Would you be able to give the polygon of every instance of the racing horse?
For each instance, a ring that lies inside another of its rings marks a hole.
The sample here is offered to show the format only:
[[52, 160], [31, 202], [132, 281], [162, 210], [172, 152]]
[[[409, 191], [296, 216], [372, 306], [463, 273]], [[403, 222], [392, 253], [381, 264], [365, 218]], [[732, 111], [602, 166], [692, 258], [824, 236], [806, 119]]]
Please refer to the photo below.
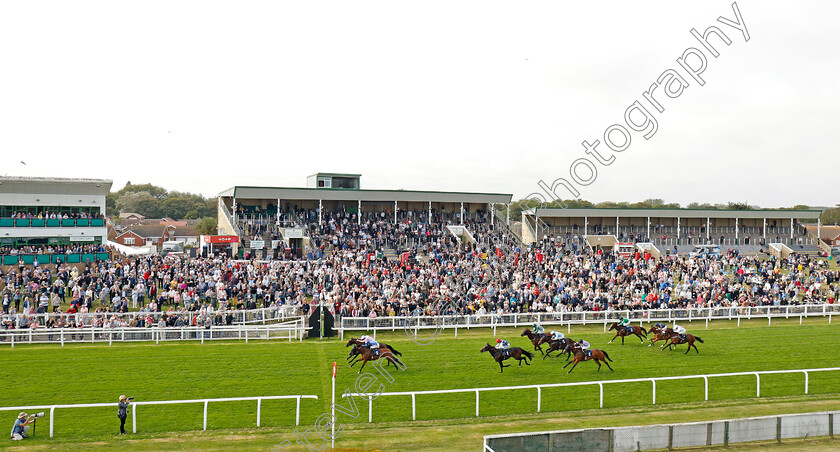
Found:
[[500, 364], [500, 374], [505, 367], [510, 367], [510, 365], [503, 364], [503, 361], [511, 358], [518, 359], [520, 368], [524, 359], [526, 365], [530, 365], [529, 360], [533, 359], [534, 355], [528, 351], [518, 347], [512, 347], [508, 349], [497, 349], [488, 343], [479, 351], [482, 352], [489, 351], [494, 360]]
[[527, 336], [533, 345], [535, 351], [539, 350], [543, 355], [544, 353], [541, 348], [540, 344], [544, 343], [543, 340], [549, 335], [545, 334], [543, 336], [539, 336], [535, 333], [534, 333], [529, 329], [525, 329], [520, 336]]
[[571, 351], [567, 348], [576, 342], [570, 338], [566, 337], [559, 340], [551, 340], [551, 335], [547, 335], [541, 340], [540, 345], [545, 342], [549, 343], [549, 349], [545, 352], [545, 356], [543, 356], [543, 360], [550, 355], [551, 352], [560, 350], [560, 354], [559, 354], [553, 358], [556, 358], [565, 354], [567, 362], [571, 355]]
[[392, 352], [389, 348], [379, 348], [379, 354], [374, 354], [372, 350], [368, 347], [358, 347], [360, 359], [351, 363], [351, 367], [356, 363], [361, 361], [362, 365], [358, 372], [360, 374], [368, 361], [374, 361], [378, 359], [386, 359], [389, 363], [393, 363], [397, 368], [402, 370], [406, 368], [405, 364], [400, 361]]
[[624, 345], [624, 340], [627, 335], [632, 334], [636, 335], [640, 340], [642, 344], [647, 337], [647, 332], [644, 327], [638, 326], [629, 326], [620, 327], [617, 322], [613, 322], [608, 330], [609, 331], [616, 329], [615, 336], [607, 343], [612, 343], [616, 337], [621, 337], [622, 341], [622, 345]]
[[649, 347], [655, 343], [661, 340], [665, 340], [665, 341], [669, 340], [672, 336], [676, 334], [669, 328], [662, 328], [652, 327], [648, 332], [655, 335], [650, 339], [651, 343], [650, 342]]
[[[364, 346], [360, 345], [355, 345], [350, 351], [348, 356], [346, 359], [351, 366], [361, 358], [361, 351]], [[389, 360], [386, 366], [388, 366], [392, 363]], [[395, 350], [389, 349], [393, 352]], [[394, 353], [395, 355], [398, 353]]]
[[695, 350], [698, 354], [700, 352], [694, 344], [695, 340], [701, 343], [705, 343], [699, 336], [695, 336], [688, 333], [684, 334], [685, 338], [681, 337], [679, 334], [673, 333], [671, 337], [667, 338], [665, 344], [659, 348], [662, 350], [667, 346], [669, 347], [674, 346], [681, 344], [689, 344], [685, 353], [687, 355], [693, 346]]
[[[387, 344], [379, 342], [380, 349], [384, 347], [390, 350], [394, 355], [399, 356], [403, 355], [391, 346]], [[350, 338], [346, 346], [347, 347], [352, 346], [350, 345], [364, 346], [364, 344], [361, 340], [354, 338]], [[351, 349], [350, 356], [346, 359], [348, 360], [355, 355]]]
[[612, 372], [613, 370], [607, 361], [613, 361], [609, 357], [606, 351], [597, 349], [586, 350], [586, 351], [576, 346], [568, 346], [567, 349], [573, 353], [573, 360], [562, 367], [566, 368], [569, 364], [573, 364], [571, 369], [566, 373], [571, 373], [571, 372], [579, 362], [583, 361], [594, 360], [598, 366], [598, 371], [600, 371], [602, 361]]

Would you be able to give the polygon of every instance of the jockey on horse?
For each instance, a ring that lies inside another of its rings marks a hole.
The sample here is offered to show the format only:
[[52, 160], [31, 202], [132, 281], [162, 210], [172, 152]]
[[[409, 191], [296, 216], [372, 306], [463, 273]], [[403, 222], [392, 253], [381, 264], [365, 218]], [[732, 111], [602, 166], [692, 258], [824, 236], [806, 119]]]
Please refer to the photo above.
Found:
[[674, 324], [672, 330], [677, 334], [680, 336], [681, 340], [685, 341], [686, 339], [686, 329], [682, 326], [675, 323]]
[[495, 348], [499, 350], [502, 350], [503, 356], [509, 356], [510, 343], [506, 340], [502, 339], [497, 339]]
[[362, 342], [362, 346], [370, 348], [375, 357], [379, 355], [379, 343], [373, 338], [367, 335], [364, 335], [358, 339]]
[[590, 356], [591, 352], [589, 351], [590, 345], [586, 340], [580, 339], [579, 341], [575, 343], [572, 347], [576, 349], [579, 349], [584, 352], [585, 356]]
[[533, 328], [533, 332], [538, 338], [542, 338], [545, 334], [545, 329], [540, 324], [536, 323], [535, 322], [532, 326]]

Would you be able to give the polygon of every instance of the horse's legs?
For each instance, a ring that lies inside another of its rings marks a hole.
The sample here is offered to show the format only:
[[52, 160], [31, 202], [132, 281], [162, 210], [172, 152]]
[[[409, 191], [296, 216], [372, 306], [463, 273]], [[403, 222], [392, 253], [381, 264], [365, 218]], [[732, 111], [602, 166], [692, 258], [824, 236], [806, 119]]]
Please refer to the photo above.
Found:
[[621, 337], [622, 341], [622, 345], [624, 345], [624, 343], [625, 335], [622, 335]]
[[612, 343], [615, 338], [619, 336], [619, 334], [617, 331], [615, 335], [608, 343]]
[[573, 360], [574, 361], [569, 361], [561, 368], [566, 369], [564, 368], [568, 367], [568, 365], [573, 363], [575, 361]]
[[[579, 361], [576, 357], [574, 361], [571, 361], [574, 363], [572, 367], [567, 373], [567, 374], [572, 372], [572, 371], [576, 366], [576, 365]], [[565, 369], [565, 366], [564, 367]]]
[[614, 371], [614, 369], [612, 369], [610, 365], [607, 361], [606, 359], [602, 361], [604, 362], [602, 363], [606, 364], [608, 368], [612, 371]]
[[601, 365], [600, 360], [596, 358], [595, 361], [598, 366], [597, 372], [598, 370], [598, 373], [601, 369]]
[[366, 357], [362, 362], [363, 362], [363, 363], [360, 369], [357, 373], [359, 373], [360, 374], [365, 365], [368, 360]]
[[644, 344], [644, 339], [643, 339], [641, 334], [637, 333], [636, 334], [640, 339], [640, 343]]

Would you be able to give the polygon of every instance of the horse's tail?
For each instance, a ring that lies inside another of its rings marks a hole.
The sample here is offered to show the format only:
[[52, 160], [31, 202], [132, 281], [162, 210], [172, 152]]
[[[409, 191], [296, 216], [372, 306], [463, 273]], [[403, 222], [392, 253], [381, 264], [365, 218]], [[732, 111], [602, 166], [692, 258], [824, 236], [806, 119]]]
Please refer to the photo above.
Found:
[[704, 343], [704, 341], [698, 336], [694, 336], [696, 340], [700, 342], [700, 343]]
[[401, 356], [402, 356], [402, 354], [390, 345], [387, 345], [387, 346], [391, 351], [394, 355]]
[[524, 349], [521, 349], [522, 354], [523, 354], [529, 358], [527, 359], [533, 359], [534, 355], [530, 352]]
[[643, 336], [647, 337], [648, 333], [645, 328], [640, 326], [641, 332], [645, 335]]
[[611, 361], [611, 362], [613, 361], [608, 355], [606, 351], [602, 350], [602, 352], [607, 360]]

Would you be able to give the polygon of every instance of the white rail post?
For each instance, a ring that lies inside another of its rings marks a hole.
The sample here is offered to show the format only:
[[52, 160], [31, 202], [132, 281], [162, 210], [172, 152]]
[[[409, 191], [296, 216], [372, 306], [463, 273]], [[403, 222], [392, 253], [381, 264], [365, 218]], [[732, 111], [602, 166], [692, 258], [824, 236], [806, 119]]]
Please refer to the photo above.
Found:
[[[54, 418], [55, 406], [52, 406], [50, 409], [49, 433], [49, 437], [52, 438], [54, 434]], [[807, 393], [807, 388], [806, 390], [806, 395]]]
[[479, 415], [479, 390], [477, 390], [475, 391], [476, 399], [476, 417], [480, 416]]
[[372, 396], [368, 398], [369, 404], [369, 423], [372, 423], [372, 406], [373, 398]]
[[805, 375], [805, 395], [808, 395], [809, 391], [809, 376], [808, 371], [803, 371]]
[[537, 399], [537, 412], [540, 413], [541, 411], [541, 387], [538, 386], [537, 389], [538, 396]]
[[300, 396], [297, 396], [296, 401], [296, 426], [299, 425], [300, 411], [300, 400], [301, 400]]
[[203, 430], [207, 431], [207, 414], [209, 402], [209, 400], [205, 400], [204, 402], [203, 419]]
[[261, 415], [261, 403], [262, 399], [258, 397], [257, 402], [257, 427], [260, 427]]
[[64, 330], [62, 327], [60, 334], [61, 347], [64, 347]]
[[[415, 399], [415, 393], [413, 393], [411, 394], [412, 406], [412, 420], [416, 420], [416, 415], [415, 406], [416, 408]], [[807, 389], [806, 392], [807, 394]]]
[[600, 391], [599, 400], [599, 407], [602, 408], [603, 408], [603, 383], [599, 382], [598, 383]]
[[705, 396], [704, 400], [707, 401], [709, 400], [708, 379], [708, 377], [704, 376], [703, 375], [704, 382]]
[[132, 421], [133, 433], [137, 433], [136, 411], [137, 405], [136, 403], [132, 405]]
[[756, 397], [760, 397], [760, 374], [756, 373], [755, 374], [757, 380], [757, 384]]
[[656, 403], [656, 381], [655, 379], [651, 379], [652, 385], [652, 404], [655, 405]]

